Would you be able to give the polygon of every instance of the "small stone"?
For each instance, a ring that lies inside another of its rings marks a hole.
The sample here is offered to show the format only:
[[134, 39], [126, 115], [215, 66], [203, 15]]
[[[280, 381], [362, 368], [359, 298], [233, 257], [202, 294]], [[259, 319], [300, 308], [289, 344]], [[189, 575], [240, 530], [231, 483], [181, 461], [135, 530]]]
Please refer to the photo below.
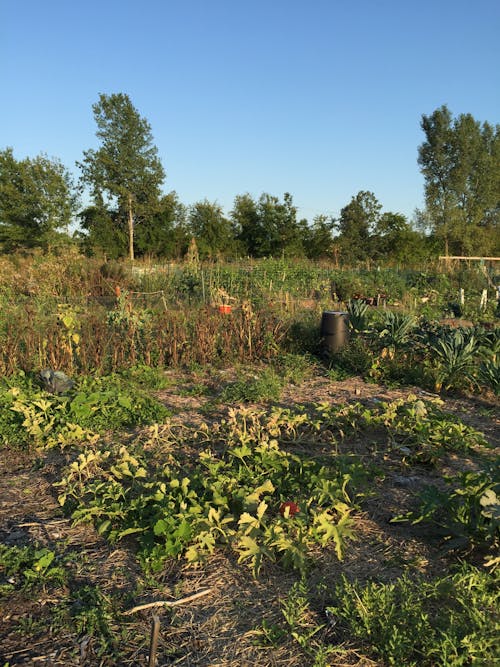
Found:
[[409, 487], [413, 486], [418, 483], [418, 478], [416, 477], [408, 476], [410, 477], [400, 476], [395, 476], [393, 479], [395, 485], [405, 487]]

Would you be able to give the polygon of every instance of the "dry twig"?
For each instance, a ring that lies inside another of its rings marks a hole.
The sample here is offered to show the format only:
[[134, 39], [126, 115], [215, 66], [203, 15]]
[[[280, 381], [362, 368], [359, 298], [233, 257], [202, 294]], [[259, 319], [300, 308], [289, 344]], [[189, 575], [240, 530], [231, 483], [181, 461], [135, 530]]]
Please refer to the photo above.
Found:
[[168, 601], [158, 601], [137, 606], [127, 611], [123, 612], [123, 615], [131, 615], [139, 611], [156, 607], [160, 606], [173, 607], [181, 605], [199, 598], [206, 595], [211, 592], [211, 589], [206, 589], [194, 594], [178, 600]]

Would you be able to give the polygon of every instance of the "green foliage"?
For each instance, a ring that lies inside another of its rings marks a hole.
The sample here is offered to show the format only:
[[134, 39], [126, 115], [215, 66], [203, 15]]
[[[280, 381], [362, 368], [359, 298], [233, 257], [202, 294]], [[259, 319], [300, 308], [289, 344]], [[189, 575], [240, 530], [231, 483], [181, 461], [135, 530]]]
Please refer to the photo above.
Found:
[[421, 126], [427, 138], [419, 148], [419, 164], [425, 180], [425, 190], [426, 208], [435, 234], [444, 244], [445, 254], [469, 255], [479, 254], [492, 255], [498, 248], [498, 215], [499, 183], [498, 179], [500, 127], [477, 121], [469, 114], [461, 114], [454, 120], [449, 110], [444, 104], [429, 116], [423, 115]]
[[500, 543], [500, 479], [498, 466], [492, 465], [479, 472], [463, 472], [458, 477], [446, 478], [447, 487], [444, 491], [432, 485], [427, 487], [421, 494], [421, 504], [419, 509], [400, 517], [396, 517], [394, 521], [410, 521], [414, 524], [429, 523], [434, 527], [438, 535], [444, 538], [447, 548], [451, 550], [462, 550], [475, 548], [495, 550]]
[[229, 250], [232, 242], [230, 221], [224, 216], [221, 205], [206, 200], [192, 205], [189, 210], [188, 223], [189, 232], [195, 237], [201, 259], [212, 258]]
[[439, 401], [423, 401], [412, 395], [405, 400], [400, 399], [387, 404], [382, 404], [382, 408], [373, 419], [386, 428], [389, 439], [401, 452], [408, 452], [407, 457], [409, 461], [431, 464], [435, 464], [446, 452], [464, 453], [475, 448], [489, 446], [483, 434], [460, 421], [455, 417], [441, 410], [439, 406]]
[[12, 149], [0, 150], [0, 249], [9, 252], [18, 248], [46, 247], [58, 243], [57, 230], [68, 227], [76, 205], [76, 198], [69, 173], [58, 160], [51, 160], [44, 155], [19, 161], [14, 158]]
[[278, 356], [274, 361], [274, 366], [285, 383], [289, 383], [297, 385], [309, 377], [314, 373], [315, 367], [314, 361], [310, 355], [285, 353]]
[[145, 390], [159, 390], [164, 389], [171, 385], [172, 381], [167, 377], [164, 370], [154, 367], [148, 366], [144, 364], [139, 364], [130, 368], [120, 372], [119, 377], [123, 378], [131, 386], [139, 386]]
[[[228, 547], [235, 551], [240, 562], [249, 564], [256, 577], [266, 561], [277, 561], [284, 567], [305, 571], [311, 558], [310, 549], [313, 544], [333, 549], [339, 559], [343, 557], [347, 542], [354, 537], [351, 516], [352, 494], [359, 486], [365, 474], [356, 459], [333, 455], [317, 458], [293, 453], [279, 444], [308, 441], [313, 437], [331, 441], [332, 452], [336, 452], [336, 434], [342, 438], [355, 433], [385, 430], [393, 451], [405, 451], [404, 458], [434, 463], [446, 450], [461, 451], [485, 442], [478, 433], [452, 421], [435, 406], [413, 398], [380, 405], [370, 411], [361, 405], [347, 406], [318, 405], [313, 413], [275, 409], [267, 413], [249, 409], [231, 410], [227, 420], [202, 427], [194, 436], [197, 447], [187, 460], [181, 453], [186, 447], [184, 437], [192, 441], [194, 434], [178, 435], [169, 432], [166, 442], [171, 453], [172, 442], [176, 442], [175, 455], [169, 454], [164, 465], [156, 463], [165, 459], [160, 448], [158, 453], [135, 452], [123, 447], [83, 453], [70, 466], [61, 482], [60, 503], [71, 510], [76, 521], [95, 521], [99, 531], [115, 540], [134, 534], [139, 541], [143, 561], [152, 569], [161, 568], [165, 557], [181, 557], [193, 564], [201, 562], [219, 548]], [[286, 505], [297, 508], [291, 512]]]
[[416, 319], [411, 315], [403, 313], [385, 310], [379, 333], [380, 344], [390, 357], [394, 357], [396, 350], [403, 348], [408, 343], [410, 336], [416, 325]]
[[35, 387], [24, 375], [19, 375], [19, 387], [12, 378], [9, 385], [4, 381], [0, 387], [0, 443], [16, 447], [32, 444], [43, 447], [65, 446], [92, 439], [94, 433], [103, 432], [111, 428], [118, 429], [161, 421], [169, 414], [168, 410], [142, 390], [117, 375], [80, 379], [78, 389], [68, 395], [60, 396], [52, 395]]
[[7, 581], [0, 584], [0, 595], [9, 593], [17, 588], [21, 588], [26, 591], [51, 585], [61, 585], [67, 580], [67, 573], [62, 562], [55, 552], [45, 547], [26, 546], [22, 547], [0, 544], [0, 578]]
[[80, 387], [68, 405], [69, 417], [74, 420], [82, 427], [98, 432], [110, 429], [118, 429], [158, 422], [162, 422], [170, 413], [164, 406], [134, 384], [127, 383], [118, 374], [93, 378], [84, 378], [80, 383]]
[[349, 325], [355, 333], [359, 333], [367, 330], [369, 320], [368, 309], [368, 305], [361, 300], [357, 299], [352, 299], [348, 301], [347, 308]]
[[377, 222], [382, 207], [372, 192], [359, 191], [341, 211], [337, 225], [339, 232], [338, 240], [341, 250], [342, 258], [346, 263], [365, 259], [370, 253], [369, 243], [371, 232]]
[[471, 664], [494, 664], [497, 654], [498, 603], [498, 577], [464, 565], [456, 574], [427, 581], [420, 576], [406, 574], [390, 584], [349, 582], [344, 576], [334, 592], [335, 601], [328, 609], [329, 617], [338, 627], [341, 638], [361, 640], [375, 658], [381, 658], [387, 665], [414, 667], [460, 667]]
[[283, 256], [302, 256], [304, 235], [302, 225], [297, 219], [297, 210], [293, 203], [293, 198], [289, 193], [285, 193], [282, 202], [276, 197], [264, 192], [256, 203], [249, 194], [236, 196], [231, 215], [236, 238], [244, 254], [256, 257]]
[[492, 390], [496, 395], [500, 395], [500, 355], [498, 355], [496, 359], [488, 359], [481, 363], [478, 372], [478, 378], [484, 385]]
[[227, 385], [222, 391], [219, 398], [226, 403], [234, 403], [253, 402], [279, 400], [283, 389], [283, 381], [277, 373], [271, 368], [266, 368], [257, 374], [251, 375], [247, 373], [241, 378]]
[[[152, 461], [146, 452], [132, 452], [124, 447], [82, 453], [69, 467], [60, 483], [59, 503], [71, 510], [75, 521], [94, 521], [99, 531], [114, 540], [135, 534], [140, 544], [141, 559], [149, 569], [160, 569], [165, 559], [171, 557], [183, 558], [192, 565], [202, 562], [218, 548], [228, 547], [236, 553], [240, 562], [247, 563], [256, 577], [265, 561], [279, 561], [283, 567], [304, 571], [309, 563], [311, 545], [332, 546], [338, 558], [342, 559], [347, 541], [353, 537], [350, 515], [352, 504], [351, 495], [364, 477], [362, 466], [354, 459], [333, 456], [324, 462], [290, 453], [280, 447], [277, 438], [282, 432], [288, 439], [305, 419], [305, 415], [294, 415], [285, 411], [273, 411], [270, 415], [249, 410], [232, 411], [228, 420], [199, 430], [196, 439], [207, 446], [192, 453], [188, 461], [181, 455], [186, 444], [176, 436], [176, 455], [167, 457], [167, 463], [158, 465], [161, 448]], [[298, 513], [281, 510], [283, 503], [292, 499], [300, 509]], [[167, 438], [171, 446], [173, 433]]]
[[462, 330], [457, 329], [444, 332], [438, 339], [431, 343], [432, 360], [435, 365], [435, 388], [439, 392], [442, 388], [446, 390], [464, 385], [464, 382], [471, 381], [471, 373], [478, 348], [478, 342], [473, 334]]
[[152, 214], [158, 206], [160, 195], [160, 187], [165, 178], [165, 174], [154, 145], [149, 123], [141, 117], [126, 94], [119, 93], [109, 95], [101, 94], [97, 103], [92, 106], [97, 127], [97, 136], [101, 143], [98, 150], [90, 149], [84, 152], [83, 162], [79, 164], [82, 171], [81, 182], [91, 187], [96, 207], [100, 212], [104, 207], [105, 196], [111, 202], [117, 202], [116, 223], [128, 229], [129, 249], [129, 257], [134, 260], [134, 226], [140, 219]]
[[102, 592], [99, 587], [88, 585], [84, 585], [75, 590], [73, 603], [72, 622], [79, 636], [80, 635], [97, 636], [104, 642], [104, 648], [110, 642], [112, 635], [112, 625], [114, 621], [114, 617], [111, 599]]
[[344, 373], [348, 375], [367, 375], [377, 361], [374, 354], [370, 349], [365, 340], [360, 337], [354, 337], [342, 348], [337, 352], [330, 354], [329, 359], [330, 370], [336, 370]]

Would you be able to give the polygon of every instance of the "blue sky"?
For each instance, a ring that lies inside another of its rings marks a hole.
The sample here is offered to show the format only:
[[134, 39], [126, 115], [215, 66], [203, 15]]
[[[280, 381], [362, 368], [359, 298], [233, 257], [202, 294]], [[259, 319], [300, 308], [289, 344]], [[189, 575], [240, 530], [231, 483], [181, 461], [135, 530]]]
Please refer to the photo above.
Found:
[[290, 191], [301, 215], [311, 221], [316, 214], [336, 215], [359, 190], [372, 190], [385, 209], [410, 215], [423, 204], [423, 182], [417, 163], [417, 150], [424, 137], [420, 128], [421, 116], [446, 103], [453, 114], [471, 113], [478, 121], [500, 122], [500, 1], [494, 0], [300, 0], [0, 0], [0, 150], [10, 145], [18, 159], [43, 153], [59, 158], [74, 174], [83, 151], [97, 145], [92, 107], [100, 93], [126, 92], [141, 115], [148, 119], [167, 175], [164, 191], [175, 190], [186, 205], [205, 199], [216, 201], [229, 213], [235, 196], [247, 192], [258, 198], [263, 191], [280, 197]]

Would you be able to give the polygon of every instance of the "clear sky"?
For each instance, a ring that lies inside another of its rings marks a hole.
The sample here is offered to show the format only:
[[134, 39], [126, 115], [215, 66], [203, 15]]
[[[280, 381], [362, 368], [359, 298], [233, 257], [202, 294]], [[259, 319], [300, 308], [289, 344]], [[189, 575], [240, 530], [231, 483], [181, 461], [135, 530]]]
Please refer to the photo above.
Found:
[[373, 191], [385, 210], [410, 215], [423, 204], [423, 182], [417, 163], [417, 150], [424, 137], [420, 127], [420, 118], [446, 103], [454, 116], [470, 112], [478, 121], [500, 122], [500, 0], [0, 0], [0, 150], [10, 145], [18, 159], [43, 153], [60, 159], [75, 175], [83, 150], [97, 146], [92, 108], [100, 93], [127, 93], [140, 114], [148, 120], [167, 176], [165, 192], [175, 190], [186, 205], [205, 199], [218, 202], [228, 214], [236, 195], [248, 192], [257, 198], [264, 192], [281, 197], [290, 191], [301, 215], [309, 220], [319, 213], [336, 215], [360, 189]]

